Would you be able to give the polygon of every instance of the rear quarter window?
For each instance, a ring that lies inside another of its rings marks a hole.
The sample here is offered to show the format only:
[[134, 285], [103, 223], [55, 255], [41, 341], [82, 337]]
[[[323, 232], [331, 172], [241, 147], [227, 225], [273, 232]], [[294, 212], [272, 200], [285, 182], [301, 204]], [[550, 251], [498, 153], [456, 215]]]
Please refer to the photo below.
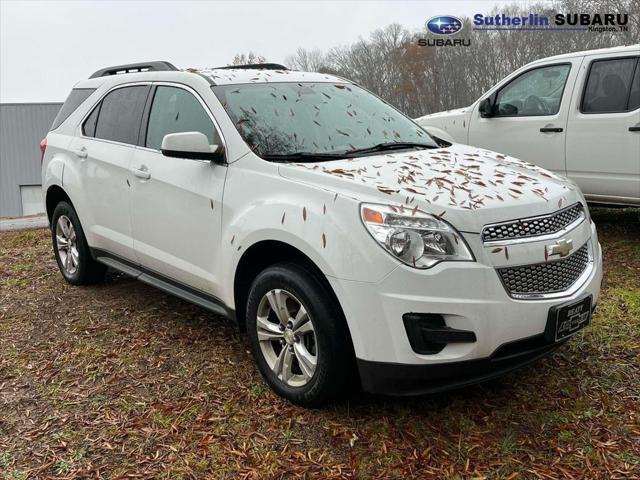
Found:
[[91, 88], [74, 88], [70, 93], [54, 120], [50, 130], [55, 130], [97, 89]]

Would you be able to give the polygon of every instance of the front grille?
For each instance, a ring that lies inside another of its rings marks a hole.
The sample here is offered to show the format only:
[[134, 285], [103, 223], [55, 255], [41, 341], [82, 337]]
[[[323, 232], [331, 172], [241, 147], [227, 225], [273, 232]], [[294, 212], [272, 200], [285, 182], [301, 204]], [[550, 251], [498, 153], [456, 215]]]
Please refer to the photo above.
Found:
[[578, 219], [583, 215], [583, 206], [579, 203], [548, 215], [528, 218], [499, 224], [485, 226], [482, 232], [482, 236], [483, 242], [490, 242], [504, 240], [508, 240], [552, 234], [559, 232]]
[[508, 293], [514, 297], [523, 297], [563, 292], [569, 289], [581, 276], [589, 264], [589, 257], [588, 244], [585, 244], [573, 254], [563, 259], [547, 263], [536, 264], [514, 267], [497, 268], [497, 270]]

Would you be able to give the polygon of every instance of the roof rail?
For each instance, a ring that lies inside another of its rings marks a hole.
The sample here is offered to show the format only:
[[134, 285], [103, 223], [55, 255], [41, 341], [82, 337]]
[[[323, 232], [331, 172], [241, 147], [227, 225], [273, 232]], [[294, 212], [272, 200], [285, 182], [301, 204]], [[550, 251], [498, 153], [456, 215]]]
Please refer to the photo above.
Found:
[[145, 62], [128, 64], [108, 67], [99, 70], [93, 73], [89, 78], [95, 78], [120, 74], [141, 72], [148, 71], [177, 71], [178, 69], [170, 63], [166, 61], [151, 61]]
[[275, 63], [256, 63], [254, 64], [235, 65], [231, 65], [220, 67], [216, 67], [216, 69], [254, 69], [261, 70], [259, 69], [274, 70], [289, 70], [285, 66]]

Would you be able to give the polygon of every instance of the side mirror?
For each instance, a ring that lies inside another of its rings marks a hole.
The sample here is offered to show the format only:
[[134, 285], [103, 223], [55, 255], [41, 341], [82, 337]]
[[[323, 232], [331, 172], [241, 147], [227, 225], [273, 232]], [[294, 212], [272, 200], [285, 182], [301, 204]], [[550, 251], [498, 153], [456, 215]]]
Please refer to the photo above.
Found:
[[484, 118], [488, 118], [493, 116], [493, 103], [491, 97], [486, 98], [480, 102], [479, 107], [479, 112], [481, 117]]
[[206, 160], [219, 162], [223, 160], [224, 156], [224, 148], [220, 145], [210, 145], [207, 136], [200, 132], [182, 132], [178, 133], [168, 134], [164, 136], [161, 147], [162, 154], [166, 156], [171, 157], [200, 160]]

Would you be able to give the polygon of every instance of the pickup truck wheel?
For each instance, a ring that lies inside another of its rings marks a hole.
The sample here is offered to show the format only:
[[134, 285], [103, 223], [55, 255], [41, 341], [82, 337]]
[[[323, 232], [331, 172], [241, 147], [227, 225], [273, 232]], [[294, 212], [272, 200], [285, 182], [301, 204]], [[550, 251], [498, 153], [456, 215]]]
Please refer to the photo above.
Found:
[[350, 350], [341, 312], [322, 284], [313, 273], [297, 264], [285, 263], [270, 267], [257, 276], [251, 287], [247, 303], [247, 330], [253, 355], [264, 378], [278, 394], [297, 404], [308, 406], [317, 406], [327, 402], [343, 392], [350, 369]]
[[95, 261], [92, 257], [78, 217], [72, 206], [68, 203], [63, 201], [56, 206], [51, 219], [51, 230], [54, 253], [58, 266], [66, 281], [74, 285], [84, 285], [96, 283], [102, 280], [106, 271], [106, 266]]

